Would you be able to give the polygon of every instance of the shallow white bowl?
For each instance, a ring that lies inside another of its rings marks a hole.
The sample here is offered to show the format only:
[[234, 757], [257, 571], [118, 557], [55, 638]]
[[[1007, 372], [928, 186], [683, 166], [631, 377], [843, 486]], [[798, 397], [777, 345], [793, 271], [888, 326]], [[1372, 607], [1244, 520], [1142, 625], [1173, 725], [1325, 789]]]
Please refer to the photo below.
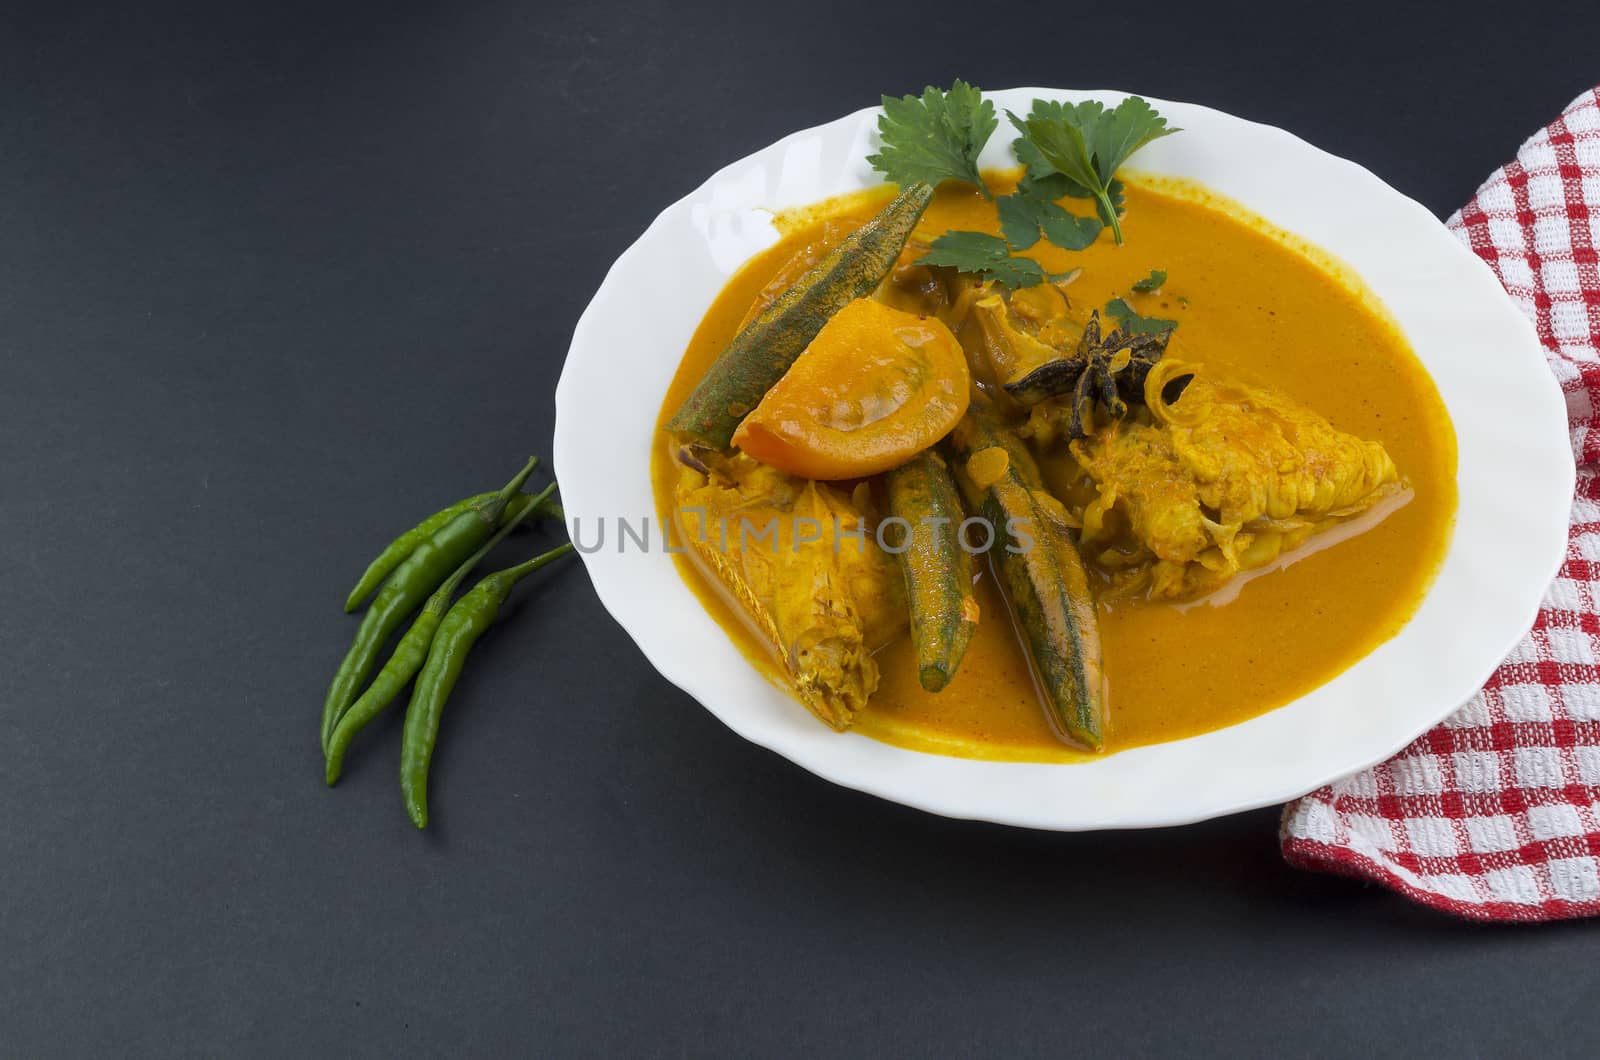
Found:
[[[596, 592], [655, 667], [741, 735], [834, 782], [947, 816], [1061, 830], [1173, 825], [1284, 801], [1390, 756], [1470, 698], [1529, 626], [1563, 555], [1574, 476], [1563, 403], [1533, 330], [1486, 267], [1422, 207], [1352, 162], [1332, 156], [1286, 132], [1199, 106], [1150, 100], [1182, 132], [1138, 153], [1139, 170], [1198, 180], [1351, 265], [1389, 308], [1437, 384], [1457, 431], [1459, 507], [1454, 537], [1438, 579], [1411, 622], [1395, 638], [1319, 689], [1266, 715], [1202, 736], [1124, 751], [1083, 765], [987, 762], [919, 753], [828, 729], [750, 664], [684, 585], [653, 524], [650, 551], [618, 546], [617, 519], [656, 524], [648, 466], [657, 412], [693, 330], [716, 294], [739, 265], [777, 238], [768, 213], [882, 183], [864, 160], [876, 148], [876, 107], [788, 137], [725, 168], [664, 212], [614, 264], [576, 328], [556, 397], [555, 469], [580, 542], [592, 547], [600, 522], [607, 524], [604, 548], [583, 555]], [[987, 93], [998, 108], [1025, 112], [1034, 98], [1114, 102], [1126, 93], [1021, 89]], [[1013, 165], [1004, 119], [981, 160], [986, 167]]]

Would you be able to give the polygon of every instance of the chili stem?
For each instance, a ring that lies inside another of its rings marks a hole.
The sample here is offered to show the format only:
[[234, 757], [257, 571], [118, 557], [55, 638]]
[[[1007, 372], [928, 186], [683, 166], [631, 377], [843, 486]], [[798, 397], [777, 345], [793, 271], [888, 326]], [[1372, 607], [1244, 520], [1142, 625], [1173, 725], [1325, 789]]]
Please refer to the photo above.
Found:
[[515, 582], [543, 566], [574, 550], [573, 544], [569, 541], [522, 563], [498, 572], [499, 576]]
[[498, 522], [509, 500], [518, 493], [539, 462], [538, 457], [533, 455], [524, 467], [495, 497], [489, 504], [479, 509], [479, 513], [492, 525]]
[[541, 504], [557, 489], [557, 484], [553, 482], [538, 494], [513, 518], [504, 525], [476, 552], [461, 564], [440, 587], [435, 594], [436, 599], [449, 600], [461, 582], [495, 546], [499, 544], [511, 531], [539, 509]]

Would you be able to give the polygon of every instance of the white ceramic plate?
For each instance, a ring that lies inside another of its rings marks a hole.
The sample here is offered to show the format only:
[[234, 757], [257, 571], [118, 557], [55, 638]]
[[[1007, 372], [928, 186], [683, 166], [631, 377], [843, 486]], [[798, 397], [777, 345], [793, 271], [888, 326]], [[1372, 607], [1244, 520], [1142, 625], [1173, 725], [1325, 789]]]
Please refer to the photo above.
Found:
[[[1438, 386], [1457, 432], [1459, 505], [1455, 534], [1439, 577], [1414, 618], [1396, 637], [1315, 692], [1257, 718], [1202, 736], [1124, 751], [1084, 765], [987, 762], [920, 753], [830, 730], [754, 668], [695, 600], [653, 530], [651, 550], [618, 549], [617, 518], [656, 523], [648, 466], [657, 412], [696, 324], [737, 266], [776, 239], [768, 212], [882, 183], [864, 160], [876, 148], [876, 107], [792, 135], [724, 169], [664, 212], [614, 264], [576, 328], [556, 397], [555, 463], [567, 512], [586, 546], [606, 522], [605, 546], [583, 557], [600, 599], [658, 670], [740, 734], [828, 780], [939, 814], [1058, 830], [1173, 825], [1284, 801], [1391, 755], [1470, 698], [1527, 629], [1563, 554], [1574, 475], [1562, 399], [1531, 327], [1511, 303], [1490, 271], [1422, 207], [1362, 168], [1311, 146], [1287, 132], [1191, 104], [1150, 100], [1183, 134], [1159, 140], [1136, 157], [1139, 170], [1195, 179], [1344, 260], [1388, 306]], [[1017, 89], [987, 93], [998, 108], [1025, 112], [1034, 97], [1115, 102], [1126, 93]], [[984, 166], [1013, 165], [1004, 127], [983, 154]]]

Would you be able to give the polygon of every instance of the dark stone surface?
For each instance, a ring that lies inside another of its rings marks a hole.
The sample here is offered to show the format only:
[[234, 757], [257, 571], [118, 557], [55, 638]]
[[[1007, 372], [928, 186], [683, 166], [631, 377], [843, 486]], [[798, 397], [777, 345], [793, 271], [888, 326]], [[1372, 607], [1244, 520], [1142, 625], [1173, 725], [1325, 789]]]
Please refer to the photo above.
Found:
[[740, 740], [657, 676], [598, 605], [576, 566], [521, 596], [522, 620], [489, 637], [453, 704], [436, 772], [435, 831], [415, 834], [395, 792], [396, 718], [363, 742], [339, 791], [323, 788], [314, 733], [323, 690], [354, 626], [336, 604], [369, 553], [407, 521], [549, 449], [553, 390], [573, 323], [609, 263], [658, 211], [720, 166], [786, 133], [930, 81], [1113, 86], [1199, 102], [1286, 127], [1373, 170], [1442, 216], [1592, 80], [1600, 8], [1565, 3], [1499, 8], [1492, 34], [1460, 6], [1132, 4], [1098, 13], [1064, 4], [812, 6], [500, 3], [204, 7], [191, 14], [0, 11], [0, 885], [0, 1051], [8, 1055], [428, 1053], [854, 1055], [1302, 1054], [1580, 1055], [1596, 1034], [1595, 924], [1492, 929], [1454, 923], [1362, 884], [1290, 871], [1279, 859], [1270, 809], [1174, 831], [1064, 836], [945, 821], [835, 788]]

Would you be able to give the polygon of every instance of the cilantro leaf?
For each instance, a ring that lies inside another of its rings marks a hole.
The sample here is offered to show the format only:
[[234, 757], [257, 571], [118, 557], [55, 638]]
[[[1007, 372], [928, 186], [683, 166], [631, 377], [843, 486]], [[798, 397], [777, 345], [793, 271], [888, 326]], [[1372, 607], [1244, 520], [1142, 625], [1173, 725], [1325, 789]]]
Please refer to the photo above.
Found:
[[1152, 269], [1148, 277], [1135, 282], [1132, 286], [1134, 291], [1149, 293], [1159, 290], [1167, 279], [1167, 274], [1164, 270]]
[[1140, 316], [1123, 298], [1115, 298], [1105, 306], [1106, 315], [1115, 320], [1120, 327], [1132, 334], [1153, 334], [1173, 330], [1177, 325], [1177, 321], [1159, 318]]
[[[1019, 137], [1013, 141], [1014, 153], [1027, 169], [1017, 186], [1018, 193], [1044, 199], [1055, 200], [1065, 197], [1084, 198], [1095, 198], [1095, 193], [1063, 174], [1054, 170], [1029, 140]], [[1125, 212], [1125, 191], [1121, 181], [1113, 179], [1108, 186], [1110, 204], [1118, 218]], [[1107, 225], [1111, 223], [1105, 208], [1096, 200], [1096, 208], [1103, 224]]]
[[1026, 138], [1019, 137], [1013, 141], [1014, 154], [1027, 169], [1016, 187], [1019, 193], [1039, 198], [1054, 200], [1069, 196], [1083, 198], [1092, 197], [1088, 189], [1053, 169], [1036, 147]]
[[969, 231], [948, 231], [934, 240], [928, 253], [914, 264], [954, 267], [960, 272], [976, 275], [982, 280], [994, 280], [1013, 289], [1035, 286], [1049, 278], [1040, 265], [1031, 259], [1012, 256], [1007, 240], [986, 233]]
[[1027, 119], [1023, 119], [1008, 110], [1008, 118], [1035, 150], [1037, 160], [1081, 187], [1093, 192], [1104, 185], [1094, 165], [1091, 140], [1103, 106], [1094, 100], [1075, 105], [1036, 99]]
[[1077, 216], [1053, 204], [1045, 204], [1042, 228], [1046, 237], [1051, 242], [1064, 249], [1076, 251], [1085, 249], [1093, 243], [1104, 227], [1098, 218]]
[[1103, 182], [1108, 182], [1133, 153], [1152, 141], [1181, 130], [1167, 127], [1166, 119], [1161, 116], [1142, 97], [1130, 96], [1125, 98], [1113, 109], [1103, 114], [1093, 134], [1092, 143], [1096, 168]]
[[987, 199], [991, 197], [976, 167], [979, 154], [999, 124], [992, 102], [983, 99], [980, 90], [957, 79], [946, 93], [929, 85], [920, 96], [882, 97], [883, 114], [877, 122], [881, 144], [879, 152], [866, 160], [889, 180], [902, 186], [919, 182], [936, 185], [945, 180], [958, 180], [976, 185]]
[[1021, 194], [1016, 194], [998, 198], [997, 205], [1000, 228], [1005, 241], [1014, 250], [1025, 250], [1035, 245], [1040, 237], [1041, 220], [1039, 214], [1040, 201]]
[[1077, 217], [1053, 202], [1020, 193], [997, 199], [1001, 230], [1007, 242], [1016, 250], [1028, 249], [1037, 242], [1041, 234], [1052, 243], [1067, 250], [1080, 251], [1092, 244], [1102, 229], [1100, 221], [1091, 217]]
[[[1143, 99], [1133, 95], [1108, 111], [1100, 102], [1091, 100], [1076, 104], [1036, 99], [1026, 120], [1009, 111], [1007, 116], [1023, 137], [1014, 145], [1019, 159], [1029, 168], [1024, 181], [1030, 188], [1040, 186], [1071, 195], [1074, 184], [1095, 199], [1102, 220], [1112, 229], [1117, 244], [1123, 243], [1119, 220], [1121, 192], [1113, 176], [1135, 151], [1155, 139], [1177, 132]], [[1052, 179], [1056, 173], [1066, 180]]]

